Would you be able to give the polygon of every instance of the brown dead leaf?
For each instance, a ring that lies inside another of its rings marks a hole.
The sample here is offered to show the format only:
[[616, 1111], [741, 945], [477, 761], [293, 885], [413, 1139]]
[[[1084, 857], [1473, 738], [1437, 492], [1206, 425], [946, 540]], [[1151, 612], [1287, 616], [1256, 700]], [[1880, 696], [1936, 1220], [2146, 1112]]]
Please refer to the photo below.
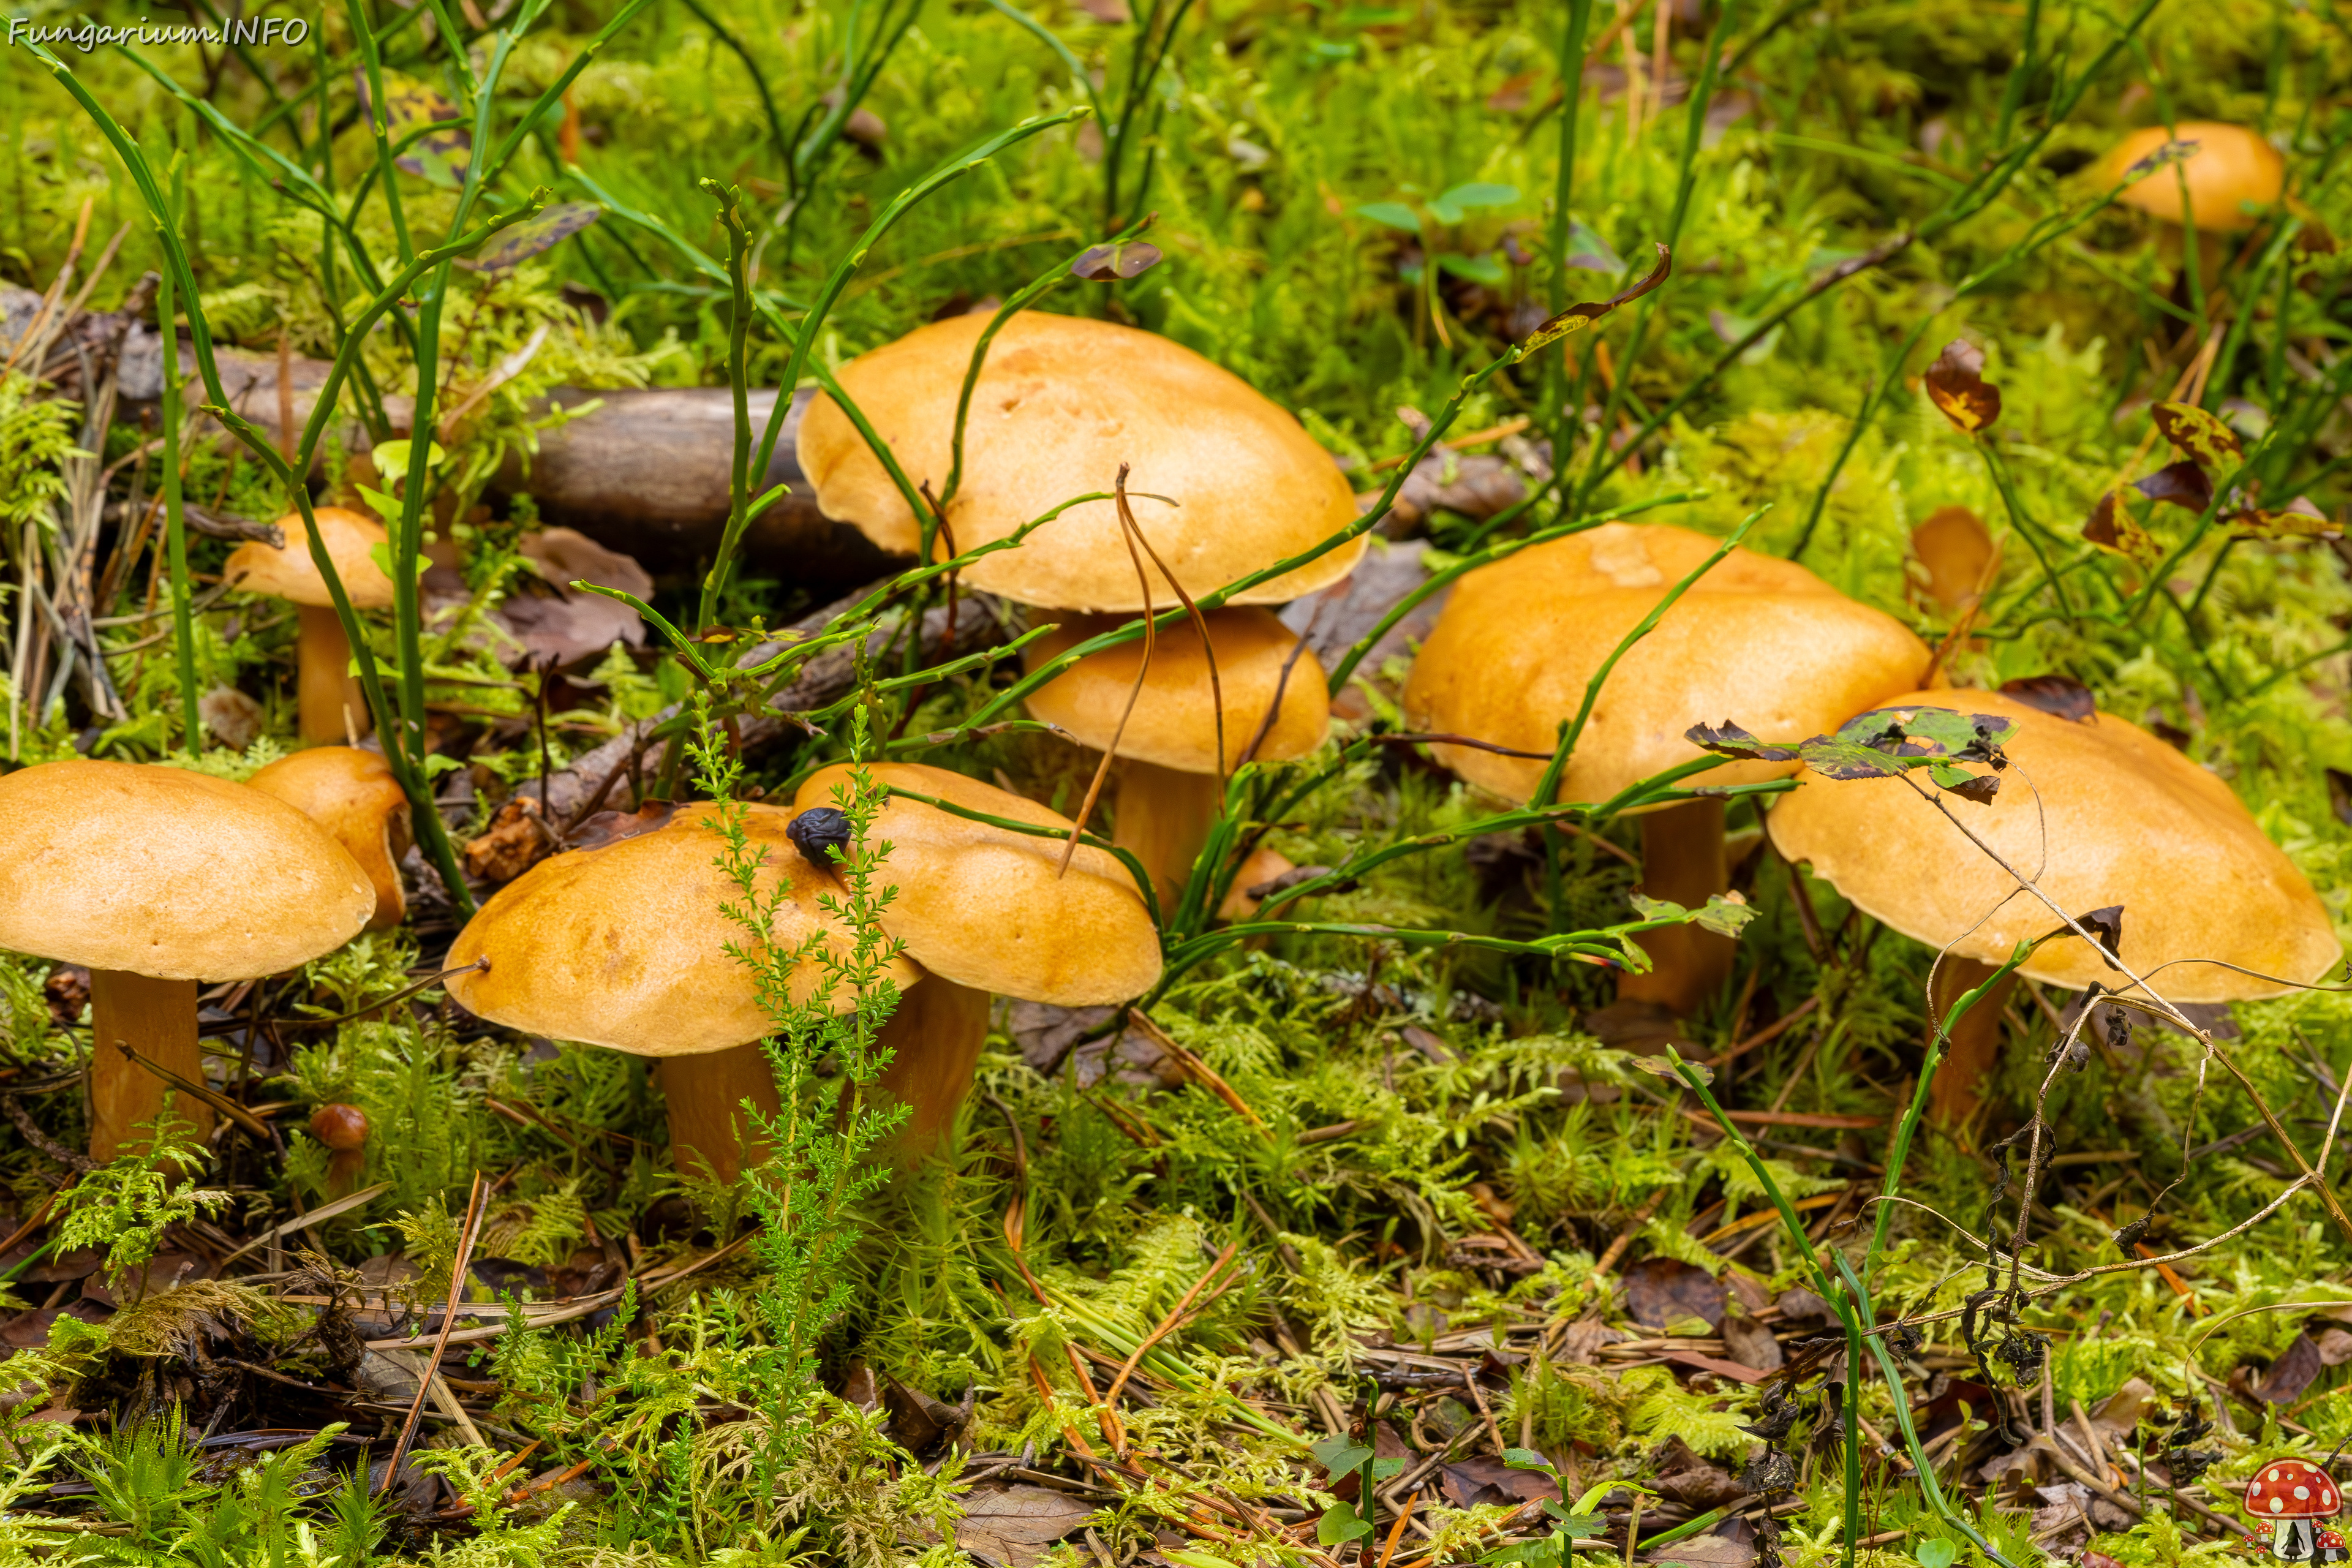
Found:
[[1728, 1503], [1748, 1495], [1728, 1471], [1693, 1452], [1680, 1438], [1670, 1439], [1654, 1460], [1651, 1484], [1663, 1495], [1699, 1512]]
[[2012, 679], [2002, 683], [2000, 691], [2040, 710], [2077, 723], [2088, 721], [2095, 716], [2095, 696], [2080, 681], [2060, 673]]
[[198, 699], [198, 716], [205, 730], [223, 745], [240, 750], [249, 747], [267, 731], [267, 715], [261, 704], [250, 696], [233, 687], [218, 687], [205, 692]]
[[1782, 1318], [1795, 1321], [1828, 1321], [1834, 1313], [1826, 1300], [1811, 1291], [1800, 1288], [1783, 1291], [1777, 1301]]
[[1659, 1328], [1686, 1318], [1702, 1319], [1711, 1330], [1721, 1328], [1727, 1313], [1727, 1287], [1703, 1268], [1669, 1258], [1651, 1258], [1633, 1267], [1625, 1276], [1627, 1311], [1635, 1322]]
[[2082, 530], [2083, 537], [2092, 543], [2116, 552], [2144, 565], [2153, 563], [2162, 556], [2162, 550], [2126, 500], [2121, 490], [2112, 490], [2103, 494], [2094, 507]]
[[633, 812], [608, 810], [594, 813], [568, 836], [568, 847], [575, 849], [593, 848], [656, 830], [667, 824], [677, 809], [677, 803], [648, 797]]
[[1660, 1568], [1679, 1564], [1685, 1568], [1751, 1568], [1759, 1557], [1756, 1546], [1733, 1535], [1708, 1533], [1650, 1551], [1643, 1560]]
[[1010, 1005], [1009, 1031], [1025, 1063], [1039, 1074], [1051, 1077], [1057, 1071], [1070, 1049], [1113, 1016], [1117, 1009], [1106, 1006], [1067, 1008], [1050, 1004], [1016, 1001]]
[[1588, 1316], [1570, 1324], [1562, 1333], [1555, 1359], [1574, 1364], [1593, 1365], [1596, 1360], [1594, 1352], [1601, 1346], [1621, 1341], [1626, 1336], [1609, 1326], [1597, 1316]]
[[2336, 522], [2319, 512], [2316, 507], [2305, 498], [2299, 497], [2284, 509], [2269, 510], [2248, 507], [2228, 514], [2232, 531], [2241, 537], [2275, 541], [2313, 538], [2332, 539], [2341, 537], [2342, 531]]
[[2291, 1404], [2304, 1394], [2326, 1368], [2319, 1346], [2306, 1333], [2299, 1335], [2277, 1359], [2252, 1391], [2253, 1398], [2273, 1405]]
[[1911, 531], [1912, 551], [1926, 577], [1925, 589], [1930, 599], [1955, 615], [1977, 601], [1996, 573], [2000, 557], [2000, 547], [1981, 518], [1968, 507], [1948, 506], [1934, 511]]
[[1726, 1317], [1720, 1328], [1729, 1357], [1746, 1366], [1763, 1372], [1778, 1371], [1784, 1363], [1784, 1356], [1779, 1342], [1767, 1327], [1743, 1313], [1732, 1313]]
[[487, 832], [467, 843], [464, 853], [465, 869], [469, 877], [503, 884], [520, 876], [552, 848], [551, 835], [541, 821], [539, 802], [530, 796], [517, 796], [500, 806]]
[[1924, 385], [1928, 397], [1958, 430], [1971, 437], [1993, 426], [2000, 416], [2002, 405], [1999, 389], [1983, 380], [1981, 373], [1984, 362], [1983, 350], [1961, 338], [1953, 340], [1925, 372]]
[[2205, 469], [2194, 462], [2181, 459], [2134, 482], [2134, 488], [2152, 501], [2167, 502], [2200, 514], [2211, 502], [2213, 491], [2211, 480]]
[[2243, 461], [2242, 443], [2235, 432], [2215, 414], [2193, 405], [2178, 402], [2161, 402], [2151, 407], [2151, 418], [2167, 441], [2194, 462], [2210, 468], [2222, 468]]
[[951, 1530], [955, 1545], [994, 1568], [1031, 1568], [1045, 1558], [1048, 1548], [1082, 1527], [1097, 1510], [1089, 1504], [1066, 1494], [1043, 1487], [1017, 1483], [977, 1488], [961, 1500], [965, 1512]]
[[1481, 1504], [1514, 1504], [1543, 1500], [1562, 1501], [1557, 1482], [1540, 1472], [1515, 1469], [1497, 1459], [1475, 1456], [1441, 1467], [1441, 1488], [1449, 1501], [1463, 1509]]
[[2156, 1392], [2148, 1383], [2136, 1377], [2129, 1380], [2090, 1413], [2091, 1422], [2104, 1443], [2116, 1447], [2136, 1428], [2156, 1401]]

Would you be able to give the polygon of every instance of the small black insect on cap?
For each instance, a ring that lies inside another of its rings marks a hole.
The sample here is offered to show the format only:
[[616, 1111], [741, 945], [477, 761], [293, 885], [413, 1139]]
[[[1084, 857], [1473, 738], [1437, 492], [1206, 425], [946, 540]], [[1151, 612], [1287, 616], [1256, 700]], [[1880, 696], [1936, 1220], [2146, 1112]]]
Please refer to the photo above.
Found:
[[819, 806], [802, 812], [787, 826], [786, 834], [803, 857], [814, 866], [825, 870], [833, 870], [837, 863], [833, 851], [845, 857], [852, 835], [852, 825], [846, 814], [834, 807]]

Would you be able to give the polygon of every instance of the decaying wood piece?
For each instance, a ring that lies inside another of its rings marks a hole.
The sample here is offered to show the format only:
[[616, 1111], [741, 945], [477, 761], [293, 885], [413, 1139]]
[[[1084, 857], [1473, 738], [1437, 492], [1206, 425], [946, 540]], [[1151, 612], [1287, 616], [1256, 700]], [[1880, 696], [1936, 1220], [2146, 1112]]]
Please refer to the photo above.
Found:
[[[734, 410], [728, 387], [554, 390], [533, 412], [588, 407], [588, 411], [541, 432], [536, 455], [511, 454], [489, 486], [492, 495], [530, 494], [545, 523], [572, 528], [663, 573], [698, 571], [716, 548], [728, 511]], [[854, 529], [824, 518], [797, 461], [795, 441], [800, 415], [813, 393], [797, 395], [764, 479], [789, 486], [789, 493], [754, 519], [743, 543], [750, 572], [804, 584], [838, 584], [874, 576], [887, 568], [889, 559]], [[231, 409], [278, 442], [282, 411], [300, 428], [310, 419], [330, 368], [326, 362], [298, 355], [287, 357], [288, 396], [280, 403], [278, 356], [223, 347], [215, 353]], [[112, 327], [121, 342], [121, 398], [130, 407], [142, 410], [161, 396], [161, 337], [142, 322]], [[356, 417], [349, 417], [334, 432], [343, 450], [355, 455], [372, 449], [371, 437]], [[386, 395], [383, 405], [395, 434], [408, 435], [414, 403], [406, 396]], [[756, 428], [763, 426], [774, 405], [774, 388], [751, 389], [747, 405]], [[194, 347], [183, 339], [182, 363], [194, 365]]]
[[[628, 808], [635, 803], [628, 786], [633, 757], [642, 777], [658, 769], [665, 742], [656, 740], [656, 731], [680, 710], [672, 705], [578, 758], [570, 767], [549, 774], [546, 795], [547, 816], [556, 825], [573, 825], [597, 808]], [[788, 715], [822, 708], [851, 691], [856, 676], [852, 649], [845, 646], [818, 654], [760, 710], [736, 721], [737, 739], [746, 755], [765, 750], [787, 736], [805, 733]], [[923, 620], [921, 660], [926, 667], [1006, 641], [1003, 619], [992, 599], [966, 595], [959, 602], [950, 645], [948, 615], [943, 605], [927, 611]], [[814, 636], [881, 584], [876, 583], [803, 617], [790, 629]], [[782, 649], [783, 642], [764, 642], [741, 655], [740, 667], [756, 666]], [[889, 642], [894, 629], [886, 624], [867, 639], [868, 653], [878, 656]], [[522, 792], [539, 799], [540, 786], [534, 780]]]

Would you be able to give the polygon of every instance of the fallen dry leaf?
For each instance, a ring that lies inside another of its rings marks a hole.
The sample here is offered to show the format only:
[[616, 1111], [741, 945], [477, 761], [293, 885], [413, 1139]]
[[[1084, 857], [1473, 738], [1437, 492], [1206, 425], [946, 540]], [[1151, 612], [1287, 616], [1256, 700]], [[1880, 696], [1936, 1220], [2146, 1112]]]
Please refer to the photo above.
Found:
[[1662, 1328], [1683, 1319], [1696, 1318], [1706, 1321], [1710, 1330], [1720, 1329], [1726, 1318], [1727, 1293], [1725, 1284], [1700, 1268], [1673, 1258], [1653, 1257], [1628, 1270], [1625, 1279], [1627, 1311], [1636, 1323]]
[[467, 875], [498, 884], [514, 880], [551, 849], [550, 835], [540, 820], [540, 807], [537, 799], [520, 795], [500, 806], [487, 832], [467, 843], [463, 853]]
[[1744, 1365], [1761, 1372], [1778, 1371], [1784, 1363], [1784, 1356], [1779, 1342], [1768, 1328], [1746, 1314], [1733, 1313], [1726, 1317], [1720, 1328], [1729, 1357]]
[[1081, 1527], [1097, 1510], [1087, 1502], [1045, 1487], [1018, 1484], [979, 1487], [961, 1500], [965, 1513], [951, 1529], [954, 1544], [980, 1560], [1002, 1568], [1030, 1568], [1046, 1556], [1046, 1549]]
[[1973, 437], [1995, 425], [2002, 409], [1999, 389], [1982, 379], [1983, 350], [1963, 339], [1956, 339], [1947, 345], [1925, 373], [1924, 385], [1928, 397], [1956, 428]]

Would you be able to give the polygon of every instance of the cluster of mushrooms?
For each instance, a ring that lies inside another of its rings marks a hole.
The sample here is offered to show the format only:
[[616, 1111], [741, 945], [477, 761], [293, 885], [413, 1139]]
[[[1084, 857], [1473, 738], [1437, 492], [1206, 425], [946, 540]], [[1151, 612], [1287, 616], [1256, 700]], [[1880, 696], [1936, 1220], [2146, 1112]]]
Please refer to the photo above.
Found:
[[[2014, 720], [2008, 782], [1990, 804], [1951, 803], [1995, 859], [1904, 780], [1826, 781], [1791, 762], [1727, 761], [1689, 783], [1711, 788], [1796, 777], [1762, 815], [1762, 836], [1880, 922], [1938, 951], [1937, 1012], [2055, 921], [2001, 861], [2074, 913], [2122, 905], [2120, 957], [2175, 1004], [2255, 999], [2321, 979], [2341, 952], [2318, 897], [2222, 781], [2122, 716], [2056, 714], [2006, 692], [1935, 689], [1936, 659], [1911, 629], [1786, 561], [1733, 549], [1615, 665], [1558, 786], [1558, 801], [1599, 802], [1699, 754], [1685, 731], [1727, 719], [1767, 739], [1801, 740], [1869, 710], [1939, 706]], [[0, 945], [90, 969], [92, 1155], [109, 1159], [160, 1112], [209, 1128], [195, 984], [276, 974], [400, 918], [408, 807], [379, 755], [351, 743], [366, 727], [323, 584], [301, 546], [241, 548], [230, 579], [301, 605], [301, 751], [238, 785], [174, 767], [64, 760], [0, 777]], [[1357, 515], [1344, 476], [1290, 416], [1230, 374], [1169, 341], [1115, 324], [1026, 311], [995, 338], [972, 395], [963, 468], [933, 548], [942, 556], [994, 542], [1123, 469], [1141, 551], [1110, 500], [1081, 503], [962, 578], [1056, 629], [1026, 648], [1032, 668], [1133, 616], [1301, 560]], [[773, 1029], [721, 905], [735, 899], [708, 806], [688, 806], [654, 831], [547, 858], [491, 897], [450, 949], [448, 991], [475, 1015], [523, 1031], [659, 1058], [677, 1167], [729, 1181], [760, 1151], [756, 1121], [779, 1104], [761, 1041]], [[889, 844], [882, 932], [897, 948], [885, 1089], [910, 1107], [900, 1157], [935, 1146], [957, 1116], [1000, 996], [1078, 1007], [1131, 1000], [1159, 979], [1161, 948], [1142, 892], [1118, 857], [1083, 846], [1062, 866], [1068, 818], [1009, 791], [938, 767], [888, 763], [866, 770], [887, 792], [870, 837]], [[1342, 582], [1368, 548], [1360, 538], [1268, 578], [1193, 623], [1083, 658], [1034, 694], [1031, 712], [1113, 761], [1112, 838], [1170, 892], [1192, 875], [1235, 765], [1313, 753], [1331, 728], [1324, 670], [1271, 608]], [[1433, 742], [1433, 755], [1484, 797], [1526, 805], [1596, 670], [1716, 542], [1675, 527], [1613, 523], [1525, 550], [1456, 584], [1401, 694], [1410, 726], [1498, 748]], [[836, 915], [847, 767], [809, 777], [789, 802], [739, 806], [798, 1001], [822, 990], [823, 952], [853, 942]], [[839, 375], [911, 480], [940, 489], [961, 385], [984, 316], [927, 326], [844, 367]], [[2156, 216], [2226, 231], [2280, 194], [2276, 153], [2231, 127], [2179, 127], [2201, 150], [2129, 195]], [[800, 429], [800, 458], [825, 513], [907, 554], [921, 533], [900, 489], [835, 403], [818, 396]], [[1643, 890], [1695, 910], [1733, 886], [1726, 800], [1705, 793], [1641, 816]], [[1690, 924], [1644, 935], [1648, 968], [1622, 975], [1620, 995], [1687, 1018], [1725, 986], [1736, 943]], [[2002, 995], [1967, 1016], [1932, 1093], [1947, 1124], [1970, 1117], [2000, 1039]], [[356, 604], [390, 602], [365, 518], [321, 509], [319, 524]], [[2097, 950], [2073, 936], [2043, 942], [2019, 973], [2071, 991], [2119, 979]], [[1034, 837], [942, 810], [918, 796], [1052, 830]]]

